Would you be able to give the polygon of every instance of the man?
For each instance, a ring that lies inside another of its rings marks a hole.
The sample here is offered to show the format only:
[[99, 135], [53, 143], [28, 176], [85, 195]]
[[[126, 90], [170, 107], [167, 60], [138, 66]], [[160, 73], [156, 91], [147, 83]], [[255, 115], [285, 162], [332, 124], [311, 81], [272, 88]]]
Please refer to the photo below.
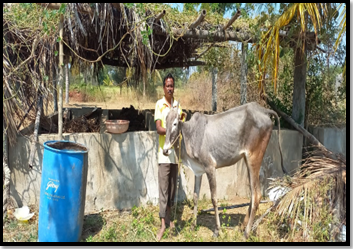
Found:
[[[172, 148], [169, 156], [163, 156], [163, 147], [165, 142], [166, 126], [166, 117], [172, 107], [176, 107], [178, 103], [175, 101], [173, 96], [174, 92], [174, 78], [170, 73], [164, 78], [163, 83], [164, 97], [157, 101], [155, 111], [154, 119], [156, 123], [157, 133], [159, 134], [158, 157], [158, 172], [159, 194], [159, 204], [160, 210], [159, 214], [161, 221], [161, 228], [157, 235], [157, 240], [160, 241], [167, 226], [174, 229], [174, 223], [170, 219], [172, 205], [173, 207], [176, 189], [178, 169], [178, 165], [177, 163], [174, 149]], [[182, 113], [182, 110], [179, 104], [179, 112]]]

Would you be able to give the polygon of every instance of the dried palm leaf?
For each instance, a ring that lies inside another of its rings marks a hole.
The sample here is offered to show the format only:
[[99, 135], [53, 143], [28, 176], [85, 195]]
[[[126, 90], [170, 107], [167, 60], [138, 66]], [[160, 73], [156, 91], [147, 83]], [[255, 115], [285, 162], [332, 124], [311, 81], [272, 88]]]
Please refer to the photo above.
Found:
[[346, 162], [338, 156], [334, 160], [331, 155], [323, 154], [317, 149], [304, 161], [299, 171], [295, 173], [293, 177], [276, 178], [271, 180], [269, 190], [277, 187], [289, 189], [287, 193], [281, 197], [276, 204], [276, 212], [282, 217], [290, 220], [294, 230], [298, 223], [302, 223], [303, 235], [307, 236], [310, 232], [313, 225], [320, 217], [320, 212], [328, 206], [332, 215], [335, 217], [334, 223], [341, 223], [345, 220], [346, 186]]

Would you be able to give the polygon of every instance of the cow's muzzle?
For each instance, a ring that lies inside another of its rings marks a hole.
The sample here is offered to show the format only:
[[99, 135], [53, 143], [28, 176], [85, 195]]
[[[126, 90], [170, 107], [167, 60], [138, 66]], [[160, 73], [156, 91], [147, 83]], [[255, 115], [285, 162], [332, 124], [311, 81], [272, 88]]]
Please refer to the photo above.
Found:
[[171, 152], [170, 149], [166, 150], [167, 149], [163, 149], [163, 155], [165, 156], [169, 156]]

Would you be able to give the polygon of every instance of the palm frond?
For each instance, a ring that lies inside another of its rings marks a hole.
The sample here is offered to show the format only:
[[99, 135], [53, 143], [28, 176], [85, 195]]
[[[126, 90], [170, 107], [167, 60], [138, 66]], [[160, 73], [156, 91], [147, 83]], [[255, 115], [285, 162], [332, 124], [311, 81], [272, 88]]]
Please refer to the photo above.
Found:
[[[314, 3], [294, 3], [279, 17], [272, 27], [269, 28], [267, 32], [264, 33], [258, 46], [257, 47], [259, 58], [262, 65], [260, 73], [259, 88], [263, 88], [262, 83], [263, 85], [264, 80], [261, 75], [265, 72], [266, 68], [265, 64], [268, 64], [270, 58], [272, 58], [273, 68], [273, 86], [276, 93], [279, 62], [280, 30], [286, 26], [291, 22], [295, 15], [297, 16], [303, 36], [299, 36], [298, 44], [302, 44], [304, 50], [305, 42], [305, 36], [307, 24], [306, 15], [308, 15], [314, 27], [316, 43], [318, 43], [318, 33], [320, 30], [322, 23], [320, 13], [318, 6], [322, 6], [324, 15], [327, 13], [326, 8], [326, 4], [318, 5]], [[258, 51], [263, 50], [261, 53]]]
[[[341, 14], [340, 14], [339, 18], [342, 18], [340, 22], [339, 27], [341, 27], [341, 29], [340, 31], [337, 39], [334, 46], [335, 48], [335, 53], [342, 39], [343, 35], [346, 31], [346, 6], [344, 6], [344, 7]], [[342, 5], [342, 4], [337, 8], [340, 9]]]
[[276, 212], [283, 218], [289, 219], [294, 228], [299, 224], [301, 224], [304, 234], [308, 234], [319, 217], [320, 212], [328, 205], [331, 213], [335, 215], [338, 220], [335, 221], [336, 225], [346, 219], [345, 209], [346, 197], [346, 162], [337, 155], [335, 159], [328, 155], [321, 155], [314, 151], [303, 163], [299, 171], [295, 173], [292, 177], [287, 176], [283, 178], [271, 179], [269, 190], [276, 188], [283, 188], [289, 190], [281, 198], [277, 204]]

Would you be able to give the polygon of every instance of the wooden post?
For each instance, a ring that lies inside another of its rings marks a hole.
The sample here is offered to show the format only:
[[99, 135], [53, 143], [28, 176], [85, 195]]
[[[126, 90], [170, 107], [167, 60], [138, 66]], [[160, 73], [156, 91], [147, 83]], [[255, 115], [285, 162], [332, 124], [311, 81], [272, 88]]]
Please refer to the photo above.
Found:
[[54, 112], [56, 112], [58, 111], [57, 100], [57, 83], [56, 85], [57, 74], [55, 66], [53, 64], [52, 60], [50, 60], [50, 69], [49, 78], [49, 82], [51, 82], [53, 87], [53, 94], [54, 108]]
[[248, 47], [247, 43], [242, 43], [242, 48], [241, 67], [241, 76], [240, 80], [241, 84], [241, 105], [245, 104], [247, 101], [247, 63], [246, 59], [247, 55], [247, 47]]
[[59, 78], [58, 85], [59, 91], [58, 116], [58, 139], [61, 140], [63, 139], [62, 135], [63, 127], [63, 115], [62, 111], [63, 107], [63, 94], [62, 90], [63, 82], [63, 41], [62, 43], [63, 35], [63, 14], [60, 14], [59, 34], [61, 39], [60, 38], [59, 47]]
[[7, 214], [7, 208], [10, 201], [10, 178], [11, 172], [8, 163], [8, 137], [7, 128], [5, 122], [5, 118], [3, 114], [3, 175], [4, 179], [3, 188], [3, 225]]
[[212, 70], [212, 111], [217, 111], [217, 79], [218, 69], [214, 67]]
[[66, 88], [65, 91], [66, 89], [65, 93], [66, 91], [65, 98], [65, 103], [68, 104], [69, 104], [69, 70], [68, 63], [66, 63], [65, 68], [65, 73], [66, 77], [65, 78]]
[[29, 168], [33, 169], [33, 164], [35, 149], [36, 142], [38, 141], [38, 133], [40, 124], [40, 120], [43, 104], [43, 98], [40, 92], [39, 94], [37, 104], [37, 113], [35, 121], [34, 129], [33, 138], [31, 145], [29, 161]]

